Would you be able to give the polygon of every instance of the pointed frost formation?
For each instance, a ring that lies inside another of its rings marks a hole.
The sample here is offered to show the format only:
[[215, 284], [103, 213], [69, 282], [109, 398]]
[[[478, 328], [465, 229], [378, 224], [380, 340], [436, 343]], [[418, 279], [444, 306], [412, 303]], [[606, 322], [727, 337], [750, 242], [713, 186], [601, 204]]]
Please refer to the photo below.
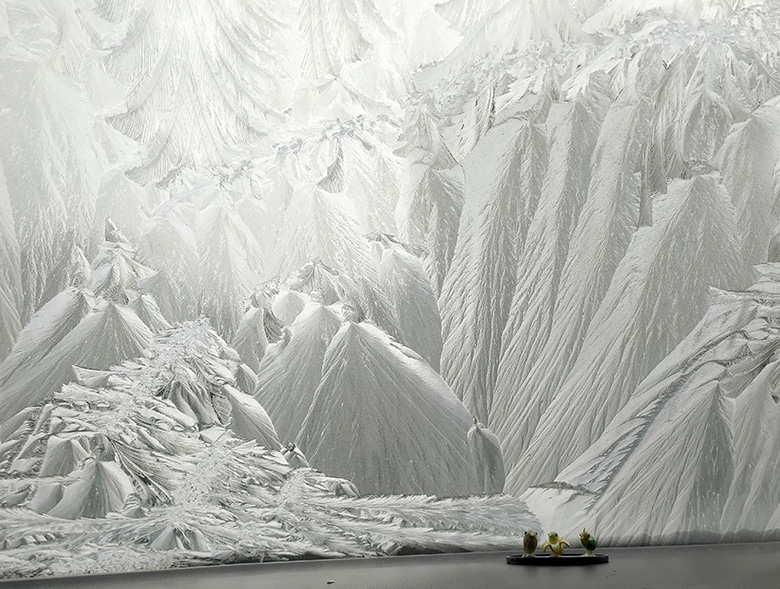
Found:
[[505, 481], [505, 471], [503, 457], [499, 440], [493, 433], [475, 418], [474, 423], [468, 431], [467, 436], [473, 462], [477, 472], [477, 479], [481, 484], [481, 494], [502, 493]]
[[148, 294], [142, 294], [130, 302], [129, 306], [147, 327], [155, 334], [165, 331], [171, 328], [171, 324], [166, 320], [152, 296]]
[[644, 12], [659, 11], [664, 14], [677, 16], [692, 22], [698, 22], [701, 17], [713, 17], [720, 13], [727, 14], [733, 12], [732, 6], [735, 2], [728, 2], [724, 0], [700, 0], [696, 2], [690, 2], [685, 0], [609, 0], [583, 24], [583, 30], [589, 33], [595, 33], [612, 28], [616, 28], [635, 19]]
[[18, 315], [16, 302], [8, 291], [11, 290], [0, 286], [0, 362], [6, 358], [13, 348], [16, 339], [22, 328], [21, 322]]
[[518, 261], [517, 278], [501, 340], [500, 357], [503, 365], [498, 365], [499, 406], [494, 411], [496, 418], [491, 415], [491, 425], [500, 433], [506, 424], [501, 421], [506, 414], [514, 396], [514, 388], [528, 373], [548, 336], [561, 276], [568, 253], [570, 240], [587, 196], [591, 173], [590, 162], [606, 112], [605, 97], [599, 93], [585, 95], [570, 103], [557, 103], [551, 108], [547, 118], [550, 141], [550, 159], [542, 187], [539, 205], [532, 213], [525, 246]]
[[408, 140], [404, 153], [421, 148], [426, 151], [414, 162], [409, 170], [396, 207], [395, 216], [399, 237], [414, 246], [422, 248], [425, 253], [425, 264], [435, 291], [439, 294], [454, 254], [463, 204], [464, 179], [463, 172], [446, 146], [428, 108], [421, 104], [416, 110], [407, 114], [405, 134]]
[[150, 277], [153, 271], [136, 260], [135, 251], [116, 228], [110, 219], [106, 219], [106, 234], [116, 236], [119, 241], [104, 241], [92, 264], [91, 281], [91, 288], [97, 296], [121, 304], [126, 304], [138, 295], [138, 281]]
[[42, 300], [49, 301], [69, 287], [88, 288], [92, 287], [92, 268], [83, 251], [75, 242], [68, 247], [64, 248], [61, 257], [48, 276]]
[[12, 348], [18, 334], [22, 327], [19, 312], [23, 298], [21, 270], [21, 252], [19, 243], [17, 239], [13, 216], [2, 164], [0, 160], [0, 362], [5, 358]]
[[434, 370], [439, 371], [442, 346], [441, 333], [441, 321], [437, 301], [430, 283], [421, 262], [418, 258], [398, 247], [391, 247], [384, 251], [379, 268], [379, 282], [395, 309], [402, 341], [423, 357]]
[[0, 160], [0, 262], [0, 279], [19, 290], [21, 281], [20, 272], [20, 246], [16, 234], [13, 213], [2, 162]]
[[[780, 441], [780, 403], [778, 399], [778, 368], [780, 361], [774, 360], [768, 363], [737, 398], [734, 419], [734, 473], [721, 520], [723, 531], [741, 532], [746, 531], [763, 532], [773, 512], [780, 503], [780, 459], [776, 450]], [[778, 336], [774, 334], [775, 345], [779, 344]]]
[[[6, 113], [0, 120], [0, 147], [17, 238], [21, 247], [21, 267], [26, 268], [23, 277], [23, 303], [19, 310], [23, 324], [42, 303], [47, 279], [57, 260], [60, 249], [72, 240], [82, 244], [87, 242], [103, 162], [101, 151], [94, 137], [94, 121], [81, 87], [77, 82], [53, 70], [57, 61], [55, 48], [43, 41], [35, 50], [54, 50], [54, 54], [45, 58], [23, 49], [5, 53], [0, 59], [0, 84], [5, 90], [0, 96], [0, 108]], [[35, 39], [37, 29], [33, 26], [27, 32]]]
[[268, 412], [282, 440], [287, 441], [299, 441], [301, 427], [308, 412], [321, 379], [325, 353], [332, 339], [339, 330], [342, 319], [333, 309], [313, 302], [297, 317], [290, 328], [292, 335], [289, 341], [283, 340], [269, 348], [258, 370], [258, 379], [255, 397]]
[[495, 59], [515, 50], [521, 50], [539, 42], [546, 42], [555, 47], [559, 47], [579, 36], [580, 27], [570, 3], [562, 0], [527, 0], [523, 2], [516, 2], [512, 0], [493, 0], [485, 14], [478, 21], [463, 32], [464, 38], [456, 49], [444, 60], [451, 69], [459, 63], [472, 63], [487, 55]]
[[255, 372], [245, 364], [242, 362], [237, 367], [233, 375], [236, 383], [236, 388], [247, 394], [253, 395], [257, 385], [257, 376]]
[[279, 441], [275, 428], [265, 410], [253, 397], [238, 390], [227, 384], [223, 389], [231, 405], [231, 412], [230, 429], [238, 436], [244, 439], [256, 441], [259, 445], [276, 450], [282, 450], [282, 445]]
[[[646, 104], [613, 103], [606, 116], [593, 151], [591, 178], [572, 176], [560, 194], [550, 193], [552, 207], [548, 210], [546, 199], [537, 211], [547, 223], [532, 226], [540, 231], [554, 227], [550, 234], [532, 233], [546, 242], [546, 252], [531, 244], [521, 266], [519, 293], [504, 335], [506, 339], [496, 387], [496, 399], [491, 424], [503, 441], [507, 463], [513, 466], [525, 448], [540, 418], [576, 360], [591, 320], [609, 287], [615, 269], [625, 254], [639, 221], [639, 184], [636, 177], [642, 141], [649, 122]], [[582, 130], [589, 132], [582, 144], [578, 141], [567, 161], [567, 165], [587, 167], [581, 160], [591, 144], [594, 128], [585, 125]], [[545, 268], [540, 253], [547, 253], [553, 248], [555, 263]], [[588, 181], [587, 198], [582, 205], [582, 183]], [[559, 233], [568, 226], [574, 228], [570, 235]], [[515, 320], [524, 317], [520, 327], [514, 332]], [[578, 217], [575, 211], [582, 207]], [[560, 207], [572, 207], [566, 211]]]
[[530, 221], [538, 201], [547, 164], [547, 141], [543, 128], [533, 123], [514, 119], [496, 126], [465, 162], [466, 178], [466, 195], [455, 254], [440, 297], [444, 342], [442, 358], [442, 374], [466, 407], [481, 420], [487, 421], [492, 403], [493, 389], [501, 351], [501, 334], [504, 328], [516, 283], [518, 259], [521, 253]]
[[154, 218], [148, 222], [140, 239], [138, 249], [138, 258], [146, 265], [158, 271], [157, 275], [142, 280], [139, 284], [139, 288], [153, 295], [165, 317], [174, 322], [195, 319], [197, 311], [199, 290], [195, 277], [199, 276], [199, 260], [196, 240], [193, 231], [173, 215]]
[[393, 212], [399, 197], [400, 189], [396, 169], [398, 165], [393, 159], [393, 155], [385, 153], [380, 143], [366, 141], [360, 137], [339, 140], [341, 145], [339, 152], [343, 174], [343, 192], [352, 202], [364, 232], [395, 233], [395, 221]]
[[232, 341], [232, 346], [238, 353], [244, 363], [257, 373], [268, 344], [264, 324], [264, 310], [256, 307], [250, 307], [242, 317]]
[[[372, 257], [368, 242], [363, 235], [351, 204], [342, 194], [330, 193], [314, 185], [305, 185], [297, 188], [285, 215], [285, 219], [266, 274], [268, 278], [280, 277], [284, 279], [297, 272], [313, 278], [310, 271], [319, 272], [318, 265], [324, 266], [326, 270], [318, 275], [329, 284], [315, 284], [307, 278], [297, 277], [291, 283], [291, 287], [309, 293], [311, 289], [326, 290], [394, 336], [400, 335], [392, 307], [378, 284], [376, 265]], [[295, 285], [300, 283], [308, 283], [307, 287]]]
[[322, 378], [302, 427], [300, 445], [312, 465], [330, 475], [348, 478], [365, 494], [395, 493], [436, 495], [441, 497], [467, 495], [476, 492], [478, 485], [469, 454], [467, 435], [472, 419], [442, 379], [418, 355], [396, 343], [375, 326], [348, 322], [339, 331], [329, 346], [324, 361]]
[[391, 30], [377, 8], [374, 0], [304, 0], [301, 4], [301, 27], [305, 40], [305, 52], [302, 66], [305, 73], [315, 78], [338, 76], [344, 65], [360, 60], [367, 54], [373, 43], [391, 34]]
[[766, 262], [769, 243], [777, 222], [773, 177], [775, 168], [780, 158], [780, 110], [772, 106], [764, 106], [753, 112], [748, 120], [733, 127], [718, 157], [720, 170], [736, 210], [742, 242], [742, 250], [745, 261], [751, 265]]
[[[509, 474], [507, 484], [509, 489], [519, 491], [532, 484], [551, 480], [598, 438], [638, 384], [651, 370], [690, 330], [706, 309], [709, 286], [735, 287], [745, 280], [745, 269], [739, 250], [734, 210], [725, 189], [715, 175], [672, 181], [666, 195], [657, 196], [654, 205], [654, 226], [639, 229], [618, 268], [581, 347], [582, 351], [567, 378], [541, 418], [525, 454]], [[549, 445], [544, 441], [552, 431], [567, 432], [567, 445]]]
[[[562, 491], [555, 497], [549, 484], [527, 490], [523, 496], [532, 506], [543, 500], [551, 518], [546, 525], [574, 530], [591, 521], [601, 539], [637, 544], [702, 541], [713, 536], [725, 504], [722, 531], [734, 531], [750, 487], [762, 487], [773, 476], [752, 478], [753, 459], [768, 440], [764, 427], [768, 422], [757, 417], [746, 430], [746, 418], [764, 401], [754, 394], [760, 390], [769, 398], [766, 379], [774, 363], [762, 368], [777, 348], [778, 329], [770, 323], [775, 302], [767, 303], [767, 291], [761, 287], [758, 292], [737, 293], [711, 290], [708, 313], [683, 341], [646, 377], [596, 442], [557, 476], [553, 484]], [[733, 411], [733, 396], [748, 411]], [[652, 498], [653, 510], [646, 509], [648, 498]]]
[[[631, 544], [641, 543], [653, 537], [671, 542], [687, 542], [698, 533], [719, 532], [718, 519], [724, 503], [733, 469], [731, 454], [732, 441], [731, 428], [734, 401], [726, 396], [717, 383], [710, 381], [692, 387], [688, 396], [677, 395], [655, 410], [655, 427], [650, 427], [621, 469], [619, 476], [606, 491], [598, 509], [601, 516], [599, 532], [603, 537], [615, 537], [619, 535]], [[627, 511], [633, 514], [632, 524], [624, 520], [621, 527], [614, 526], [614, 518]], [[679, 451], [669, 451], [670, 436], [681, 438], [676, 440]], [[647, 496], [653, 497], [652, 510], [647, 509]]]
[[286, 325], [291, 325], [304, 309], [306, 305], [307, 299], [304, 294], [291, 290], [283, 290], [274, 299], [271, 307], [274, 314], [280, 321]]
[[312, 260], [320, 259], [332, 268], [357, 276], [374, 269], [367, 242], [363, 237], [363, 232], [352, 205], [342, 194], [326, 192], [313, 184], [296, 189], [285, 215], [283, 224], [266, 273], [269, 278], [278, 277], [285, 278]]
[[[109, 172], [102, 180], [95, 205], [95, 220], [92, 226], [100, 226], [106, 217], [110, 217], [132, 244], [138, 243], [143, 225], [148, 218], [147, 211], [149, 206], [146, 194], [142, 187], [128, 178], [124, 172], [115, 169]], [[99, 243], [103, 240], [99, 237], [93, 241]]]
[[45, 452], [38, 475], [42, 477], [68, 475], [77, 470], [80, 465], [90, 456], [89, 447], [86, 438], [64, 437], [53, 435], [47, 440]]
[[[96, 369], [105, 369], [126, 359], [143, 356], [152, 343], [153, 334], [145, 324], [128, 308], [105, 302], [98, 310], [87, 315], [44, 354], [37, 363], [20, 367], [0, 388], [0, 395], [4, 401], [0, 407], [0, 422], [4, 421], [29, 405], [33, 405], [47, 398], [63, 384], [74, 379], [73, 365]], [[63, 324], [55, 324], [55, 329], [62, 329]], [[14, 358], [13, 352], [9, 360]]]
[[71, 287], [56, 296], [38, 310], [20, 334], [11, 353], [0, 365], [0, 390], [6, 387], [10, 382], [34, 367], [69, 333], [70, 333], [95, 306], [94, 296], [87, 291]]
[[712, 76], [716, 75], [711, 64], [713, 51], [704, 50], [701, 55], [699, 63], [689, 82], [682, 100], [683, 107], [678, 128], [679, 149], [683, 162], [694, 171], [714, 166], [716, 153], [724, 141], [734, 120], [725, 99], [713, 88]]
[[95, 12], [125, 33], [113, 43], [106, 43], [103, 68], [127, 90], [122, 103], [116, 106], [109, 121], [114, 127], [146, 147], [144, 163], [129, 172], [130, 178], [142, 184], [163, 179], [181, 167], [213, 166], [221, 163], [235, 144], [259, 140], [268, 122], [282, 120], [289, 94], [282, 83], [287, 67], [280, 34], [286, 26], [262, 4], [240, 0], [219, 0], [201, 5], [179, 0], [160, 2], [145, 0], [129, 5], [113, 0], [99, 0]]
[[235, 333], [239, 325], [243, 306], [255, 286], [259, 283], [262, 266], [262, 255], [260, 246], [236, 212], [221, 204], [210, 205], [202, 214], [197, 232], [200, 259], [199, 272], [201, 287], [200, 308], [210, 319], [217, 332], [228, 338]]
[[458, 31], [463, 31], [475, 23], [482, 17], [493, 4], [492, 0], [442, 0], [435, 3], [436, 12], [449, 22], [452, 27]]
[[91, 518], [103, 517], [110, 512], [115, 512], [121, 510], [127, 497], [134, 489], [130, 479], [116, 462], [105, 462], [92, 459], [87, 461], [83, 469], [73, 474], [74, 481], [65, 488], [62, 499], [48, 513], [53, 516], [66, 519]]

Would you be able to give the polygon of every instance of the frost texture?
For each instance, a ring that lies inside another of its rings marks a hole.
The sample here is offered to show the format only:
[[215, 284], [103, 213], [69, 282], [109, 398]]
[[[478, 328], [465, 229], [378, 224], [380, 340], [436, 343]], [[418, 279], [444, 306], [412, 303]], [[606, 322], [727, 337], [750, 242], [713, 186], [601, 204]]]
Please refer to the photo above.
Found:
[[[427, 494], [434, 492], [441, 496], [469, 495], [477, 490], [476, 473], [464, 456], [468, 456], [467, 435], [470, 424], [469, 414], [442, 379], [418, 356], [408, 349], [393, 342], [388, 336], [369, 324], [348, 323], [344, 324], [328, 346], [323, 361], [322, 376], [301, 429], [300, 445], [312, 465], [328, 473], [347, 478], [356, 484], [361, 493], [374, 494], [389, 490], [394, 493]], [[348, 393], [350, 382], [364, 382], [360, 396]], [[348, 448], [346, 453], [332, 453], [334, 447]]]
[[501, 351], [501, 334], [504, 328], [517, 278], [517, 263], [523, 248], [530, 218], [537, 205], [547, 164], [547, 142], [543, 129], [530, 121], [512, 120], [494, 128], [494, 141], [486, 142], [472, 154], [470, 162], [466, 162], [466, 193], [457, 246], [449, 273], [443, 287], [440, 301], [445, 342], [442, 357], [442, 374], [472, 413], [482, 420], [487, 420], [492, 403], [493, 389]]
[[[550, 162], [543, 186], [539, 205], [531, 218], [526, 247], [518, 263], [517, 280], [506, 323], [501, 332], [501, 341], [496, 388], [496, 406], [492, 411], [490, 422], [505, 437], [505, 427], [512, 423], [509, 406], [514, 404], [514, 389], [529, 372], [548, 337], [562, 273], [569, 248], [571, 234], [587, 197], [591, 171], [589, 164], [605, 112], [603, 96], [598, 94], [554, 107], [548, 116], [548, 127], [551, 135]], [[531, 417], [526, 423], [529, 430], [536, 424]], [[513, 444], [516, 453], [524, 444]]]
[[[774, 528], [771, 519], [777, 499], [775, 456], [766, 445], [774, 443], [777, 412], [775, 380], [777, 336], [774, 320], [779, 273], [776, 265], [761, 266], [762, 280], [745, 292], [713, 291], [706, 316], [636, 389], [625, 407], [618, 413], [597, 441], [555, 479], [561, 491], [548, 507], [552, 519], [545, 524], [577, 527], [574, 523], [586, 516], [603, 537], [633, 544], [708, 541], [723, 534], [739, 532], [738, 538], [759, 539]], [[552, 491], [542, 487], [529, 489], [524, 495], [531, 505]], [[569, 523], [556, 518], [556, 504], [568, 502]], [[657, 497], [652, 511], [641, 507], [647, 496]], [[692, 436], [673, 436], [670, 431], [691, 432]]]
[[653, 543], [780, 538], [776, 339], [774, 331], [780, 255], [780, 9], [775, 2], [707, 0], [528, 0], [257, 0], [0, 0], [0, 543], [2, 576], [81, 573], [241, 561], [513, 546], [526, 526], [579, 534], [583, 524], [604, 542]]
[[[654, 225], [637, 231], [592, 322], [582, 346], [583, 352], [541, 418], [526, 452], [508, 477], [508, 485], [520, 490], [527, 485], [552, 479], [580, 453], [595, 441], [628, 398], [635, 387], [693, 326], [706, 308], [706, 290], [709, 285], [732, 287], [740, 285], [740, 269], [744, 268], [739, 251], [735, 214], [725, 189], [716, 177], [710, 175], [672, 182], [668, 194], [656, 199]], [[567, 431], [570, 437], [568, 445], [548, 447], [543, 442], [549, 431]], [[703, 237], [696, 240], [689, 239], [692, 232]]]

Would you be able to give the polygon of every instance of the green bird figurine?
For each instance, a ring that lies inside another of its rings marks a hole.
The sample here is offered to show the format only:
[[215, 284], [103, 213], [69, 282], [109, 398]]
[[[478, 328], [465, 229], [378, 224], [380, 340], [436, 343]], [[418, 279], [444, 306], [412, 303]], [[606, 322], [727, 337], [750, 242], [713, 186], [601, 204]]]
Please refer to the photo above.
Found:
[[536, 531], [525, 531], [523, 538], [523, 549], [525, 557], [533, 557], [538, 544], [538, 537]]
[[551, 549], [552, 555], [555, 557], [563, 555], [564, 550], [564, 546], [570, 547], [568, 541], [558, 536], [557, 532], [550, 532], [548, 535], [548, 541], [545, 541], [541, 551], [545, 552], [548, 547]]
[[585, 556], [594, 556], [594, 552], [597, 547], [597, 543], [594, 537], [584, 529], [580, 535], [580, 540], [583, 546], [586, 550]]

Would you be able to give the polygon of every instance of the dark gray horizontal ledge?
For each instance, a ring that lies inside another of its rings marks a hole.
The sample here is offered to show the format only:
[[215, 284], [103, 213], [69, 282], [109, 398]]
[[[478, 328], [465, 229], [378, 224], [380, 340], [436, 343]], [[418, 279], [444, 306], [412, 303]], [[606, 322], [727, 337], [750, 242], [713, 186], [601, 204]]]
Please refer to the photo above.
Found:
[[36, 587], [150, 589], [275, 589], [316, 588], [327, 589], [406, 588], [447, 589], [548, 587], [586, 589], [622, 589], [630, 587], [667, 589], [676, 588], [733, 587], [780, 589], [780, 542], [751, 544], [610, 548], [598, 549], [602, 553], [610, 554], [608, 564], [578, 567], [524, 567], [505, 564], [506, 552], [470, 553], [359, 559], [326, 560], [216, 566], [86, 577], [50, 578], [3, 582], [0, 586]]

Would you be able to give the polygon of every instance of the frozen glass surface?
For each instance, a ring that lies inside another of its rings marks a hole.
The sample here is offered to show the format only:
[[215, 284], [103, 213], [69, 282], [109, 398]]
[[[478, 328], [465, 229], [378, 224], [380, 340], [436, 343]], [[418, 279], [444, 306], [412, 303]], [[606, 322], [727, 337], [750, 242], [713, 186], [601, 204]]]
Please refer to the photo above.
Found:
[[780, 539], [780, 4], [771, 0], [0, 0], [0, 577], [93, 573], [204, 563], [519, 548], [525, 531], [558, 532], [577, 548], [584, 527], [604, 546]]

